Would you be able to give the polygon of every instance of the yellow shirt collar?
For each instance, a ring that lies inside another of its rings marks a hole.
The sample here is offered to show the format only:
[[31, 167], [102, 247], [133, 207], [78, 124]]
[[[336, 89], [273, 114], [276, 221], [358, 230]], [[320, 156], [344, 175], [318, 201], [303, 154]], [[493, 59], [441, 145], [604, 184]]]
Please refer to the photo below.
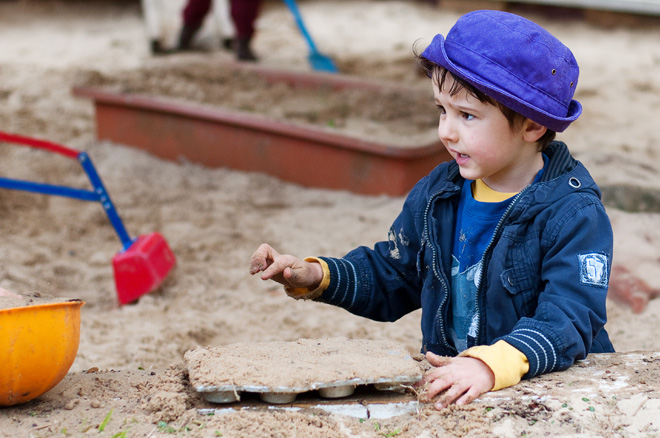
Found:
[[512, 193], [499, 192], [491, 188], [487, 185], [480, 179], [473, 181], [471, 186], [472, 190], [472, 194], [474, 199], [480, 202], [488, 202], [492, 203], [504, 201], [516, 195], [518, 192]]

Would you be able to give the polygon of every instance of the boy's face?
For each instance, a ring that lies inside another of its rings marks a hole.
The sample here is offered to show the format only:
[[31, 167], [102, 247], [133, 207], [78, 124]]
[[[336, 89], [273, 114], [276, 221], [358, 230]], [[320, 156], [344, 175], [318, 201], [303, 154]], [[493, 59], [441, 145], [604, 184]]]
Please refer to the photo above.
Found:
[[528, 119], [512, 127], [500, 109], [492, 104], [481, 102], [463, 88], [453, 96], [448, 93], [454, 82], [453, 76], [447, 74], [442, 90], [439, 90], [437, 80], [433, 79], [434, 100], [440, 111], [438, 131], [440, 139], [459, 166], [461, 175], [468, 180], [482, 179], [488, 186], [495, 190], [508, 193], [517, 192], [533, 181], [534, 177], [543, 166], [542, 154], [538, 152], [535, 141], [538, 137], [530, 141], [529, 129], [532, 122]]

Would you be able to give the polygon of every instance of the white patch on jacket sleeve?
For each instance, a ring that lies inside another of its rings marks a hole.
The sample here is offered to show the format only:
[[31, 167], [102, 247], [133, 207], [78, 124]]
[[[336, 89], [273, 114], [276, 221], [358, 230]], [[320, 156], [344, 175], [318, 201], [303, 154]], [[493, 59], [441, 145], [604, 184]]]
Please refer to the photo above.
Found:
[[388, 235], [388, 239], [390, 243], [390, 249], [389, 253], [390, 257], [397, 260], [401, 258], [401, 252], [400, 254], [399, 244], [405, 246], [409, 246], [409, 239], [403, 234], [403, 230], [399, 232], [398, 237], [394, 230], [390, 228]]
[[595, 253], [590, 253], [588, 254], [582, 254], [578, 255], [580, 267], [579, 266], [580, 276], [580, 283], [594, 286], [607, 287], [608, 283], [608, 259], [606, 255]]
[[408, 237], [402, 233], [404, 232], [402, 231], [400, 231], [398, 236], [400, 243], [404, 246], [409, 246], [410, 242]]
[[397, 260], [401, 258], [395, 231], [392, 229], [390, 229], [388, 235], [388, 239], [390, 243], [390, 245], [389, 256], [393, 259]]

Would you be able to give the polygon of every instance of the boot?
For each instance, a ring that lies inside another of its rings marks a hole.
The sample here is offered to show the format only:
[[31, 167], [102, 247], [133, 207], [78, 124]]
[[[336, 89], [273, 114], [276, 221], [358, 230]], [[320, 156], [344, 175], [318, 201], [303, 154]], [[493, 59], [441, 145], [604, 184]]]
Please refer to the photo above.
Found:
[[221, 47], [226, 50], [229, 51], [233, 50], [234, 44], [234, 38], [232, 37], [223, 37], [221, 40]]
[[251, 38], [246, 38], [240, 37], [235, 40], [235, 46], [236, 58], [241, 61], [257, 62], [257, 58], [250, 48]]
[[193, 40], [197, 32], [201, 26], [193, 26], [185, 24], [184, 25], [181, 30], [179, 38], [178, 49], [181, 50], [190, 50]]
[[150, 48], [152, 55], [165, 55], [170, 53], [170, 51], [164, 48], [161, 44], [159, 40], [153, 39], [154, 40], [150, 40]]

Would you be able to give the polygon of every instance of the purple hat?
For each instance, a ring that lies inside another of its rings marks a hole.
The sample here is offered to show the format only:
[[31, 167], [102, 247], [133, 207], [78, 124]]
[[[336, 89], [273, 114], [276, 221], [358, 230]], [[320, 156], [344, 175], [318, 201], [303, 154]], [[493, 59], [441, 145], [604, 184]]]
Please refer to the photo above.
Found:
[[479, 10], [467, 14], [458, 19], [445, 38], [437, 34], [421, 56], [441, 66], [507, 107], [556, 132], [563, 132], [582, 112], [581, 103], [572, 99], [578, 80], [579, 68], [571, 51], [552, 35], [540, 26], [524, 18], [507, 12], [488, 10]]

